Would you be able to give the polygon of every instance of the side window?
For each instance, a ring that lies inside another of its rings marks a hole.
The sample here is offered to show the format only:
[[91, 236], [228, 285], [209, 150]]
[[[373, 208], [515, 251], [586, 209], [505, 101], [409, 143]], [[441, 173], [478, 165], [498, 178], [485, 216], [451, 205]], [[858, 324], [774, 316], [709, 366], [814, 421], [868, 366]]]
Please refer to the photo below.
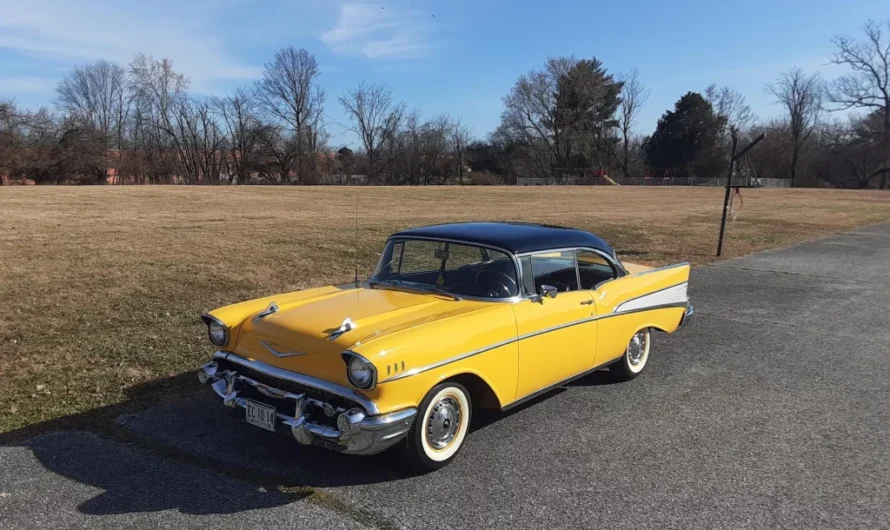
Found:
[[537, 294], [532, 267], [531, 256], [525, 256], [520, 259], [520, 263], [522, 270], [522, 277], [524, 294], [529, 295]]
[[578, 280], [576, 268], [574, 251], [558, 251], [541, 253], [530, 256], [534, 280], [535, 292], [540, 292], [541, 285], [550, 285], [556, 287], [559, 292], [578, 290]]
[[581, 289], [593, 289], [599, 284], [605, 281], [616, 278], [617, 274], [608, 261], [600, 255], [592, 251], [578, 250], [577, 257]]

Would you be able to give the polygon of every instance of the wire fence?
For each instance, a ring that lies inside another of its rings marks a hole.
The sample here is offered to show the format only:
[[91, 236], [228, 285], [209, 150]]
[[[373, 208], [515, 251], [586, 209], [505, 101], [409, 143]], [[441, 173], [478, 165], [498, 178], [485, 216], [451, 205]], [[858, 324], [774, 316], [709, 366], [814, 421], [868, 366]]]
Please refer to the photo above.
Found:
[[[726, 178], [714, 177], [710, 178], [702, 177], [641, 177], [616, 178], [618, 185], [658, 186], [726, 186]], [[602, 178], [552, 177], [516, 177], [516, 185], [523, 186], [570, 185], [614, 185], [613, 183]], [[778, 178], [755, 178], [739, 176], [732, 179], [731, 186], [782, 188], [790, 187], [790, 180]]]

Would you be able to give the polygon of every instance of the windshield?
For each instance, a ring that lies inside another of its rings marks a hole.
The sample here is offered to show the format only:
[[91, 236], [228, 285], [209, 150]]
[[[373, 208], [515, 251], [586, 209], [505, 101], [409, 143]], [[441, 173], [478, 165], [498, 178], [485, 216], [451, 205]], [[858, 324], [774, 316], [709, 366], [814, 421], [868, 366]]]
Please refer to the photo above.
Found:
[[503, 252], [478, 246], [438, 241], [407, 239], [393, 239], [388, 241], [382, 257], [374, 274], [369, 281], [373, 284], [380, 283], [424, 290], [438, 290], [458, 296], [499, 299], [517, 296], [519, 291], [515, 266], [510, 256]]

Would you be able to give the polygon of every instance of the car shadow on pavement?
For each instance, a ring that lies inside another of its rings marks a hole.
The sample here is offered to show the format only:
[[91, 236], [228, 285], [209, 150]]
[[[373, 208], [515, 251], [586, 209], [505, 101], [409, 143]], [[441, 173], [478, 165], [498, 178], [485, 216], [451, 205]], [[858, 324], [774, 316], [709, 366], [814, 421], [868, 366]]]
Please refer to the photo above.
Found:
[[[107, 515], [175, 510], [181, 513], [198, 515], [229, 514], [243, 511], [276, 507], [292, 503], [307, 495], [288, 495], [277, 490], [268, 490], [238, 479], [229, 480], [212, 470], [165, 458], [151, 451], [146, 451], [84, 431], [60, 431], [37, 436], [19, 445], [30, 450], [33, 460], [29, 476], [12, 479], [39, 482], [44, 493], [56, 498], [61, 510], [68, 503], [75, 503], [80, 513], [91, 515]], [[88, 486], [67, 485], [60, 477]], [[94, 487], [104, 490], [96, 494]], [[59, 495], [51, 494], [55, 489]]]
[[[60, 510], [66, 503], [75, 502], [80, 513], [98, 515], [176, 510], [188, 514], [225, 514], [284, 505], [306, 498], [313, 493], [307, 489], [293, 488], [250, 471], [214, 465], [203, 459], [160, 444], [149, 437], [138, 436], [126, 430], [116, 418], [163, 405], [156, 396], [165, 396], [166, 403], [189, 400], [187, 388], [194, 386], [195, 376], [193, 372], [134, 386], [127, 391], [130, 401], [32, 425], [0, 435], [0, 488], [25, 492], [33, 485], [43, 491], [56, 489]], [[80, 485], [64, 484], [73, 480]]]
[[[291, 503], [313, 494], [313, 488], [329, 488], [382, 483], [412, 478], [395, 450], [368, 457], [344, 455], [321, 448], [299, 445], [291, 439], [249, 425], [231, 409], [222, 406], [217, 396], [197, 383], [196, 373], [192, 372], [135, 386], [128, 390], [129, 401], [38, 424], [0, 435], [0, 447], [26, 447], [47, 471], [105, 491], [77, 506], [82, 513], [105, 514], [173, 509], [195, 514], [224, 514]], [[567, 390], [560, 387], [507, 411], [486, 412], [475, 417], [472, 430], [483, 429]], [[578, 380], [571, 385], [598, 385], [607, 381], [600, 372]]]
[[590, 387], [611, 385], [621, 383], [612, 377], [607, 368], [607, 369], [597, 371], [584, 377], [578, 379], [566, 384], [566, 387]]

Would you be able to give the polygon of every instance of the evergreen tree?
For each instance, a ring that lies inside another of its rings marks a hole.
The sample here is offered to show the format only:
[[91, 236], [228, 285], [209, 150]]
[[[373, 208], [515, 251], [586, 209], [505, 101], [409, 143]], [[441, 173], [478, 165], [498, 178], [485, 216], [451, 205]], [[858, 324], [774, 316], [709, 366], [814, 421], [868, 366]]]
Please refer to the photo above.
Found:
[[727, 155], [721, 148], [718, 140], [720, 130], [725, 124], [725, 118], [716, 115], [712, 107], [699, 93], [689, 92], [676, 103], [673, 111], [668, 111], [659, 119], [656, 130], [650, 138], [646, 139], [644, 147], [647, 163], [650, 167], [664, 169], [675, 169], [678, 175], [689, 176], [717, 177], [725, 167]]

